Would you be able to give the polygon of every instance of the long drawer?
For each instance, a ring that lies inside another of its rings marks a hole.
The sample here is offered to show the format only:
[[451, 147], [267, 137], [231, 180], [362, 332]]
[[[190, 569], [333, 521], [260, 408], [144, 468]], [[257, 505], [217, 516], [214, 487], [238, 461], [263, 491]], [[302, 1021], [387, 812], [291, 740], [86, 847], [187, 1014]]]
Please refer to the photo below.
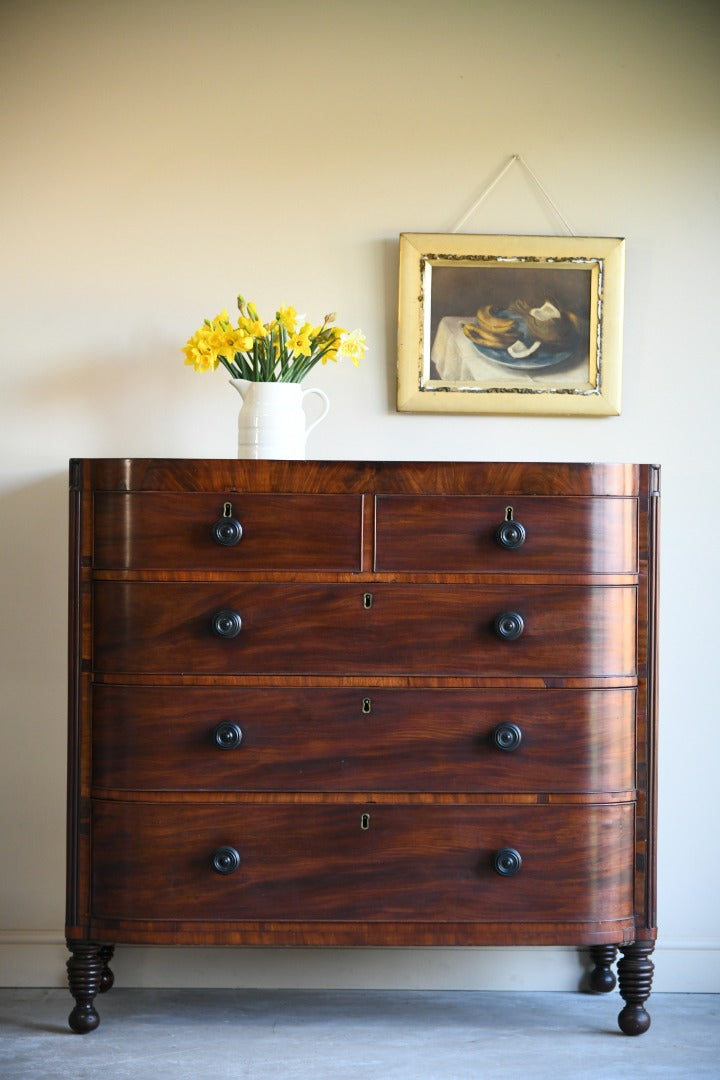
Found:
[[[509, 675], [568, 676], [632, 676], [635, 672], [636, 589], [632, 586], [594, 587], [423, 585], [373, 584], [368, 592], [359, 585], [221, 584], [100, 580], [94, 587], [95, 638], [93, 663], [98, 673], [145, 672], [401, 675], [411, 673], [445, 676]], [[523, 629], [516, 641], [499, 637], [498, 620], [512, 631], [519, 614]], [[218, 637], [218, 631], [228, 629], [237, 636]]]
[[[529, 911], [535, 921], [620, 919], [632, 916], [633, 804], [585, 807], [533, 806], [277, 805], [200, 805], [96, 801], [93, 808], [93, 915], [99, 919], [336, 920], [527, 921]], [[234, 873], [219, 873], [212, 863], [229, 866], [228, 848], [240, 862]], [[520, 855], [519, 872], [505, 877], [495, 866], [516, 869]]]
[[94, 691], [93, 780], [96, 789], [217, 791], [596, 792], [630, 791], [634, 786], [634, 690], [389, 690], [380, 688], [163, 686], [97, 685]]
[[[523, 496], [519, 497], [419, 496], [379, 495], [376, 500], [376, 571], [496, 572], [595, 573], [636, 573], [637, 567], [636, 499], [588, 497], [563, 498]], [[503, 547], [502, 535], [510, 546]]]

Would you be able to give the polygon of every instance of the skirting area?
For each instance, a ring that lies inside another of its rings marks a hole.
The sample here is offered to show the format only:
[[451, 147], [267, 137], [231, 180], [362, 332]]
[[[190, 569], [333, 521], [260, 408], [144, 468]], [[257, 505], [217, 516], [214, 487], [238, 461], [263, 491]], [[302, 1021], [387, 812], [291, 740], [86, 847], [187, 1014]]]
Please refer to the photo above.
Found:
[[594, 996], [572, 993], [457, 992], [439, 991], [133, 990], [114, 989], [100, 999], [101, 1027], [90, 1036], [71, 1035], [65, 1024], [72, 1000], [64, 990], [0, 989], [0, 1076], [5, 1080], [88, 1080], [103, 1076], [118, 1080], [369, 1080], [488, 1080], [523, 1076], [537, 1080], [595, 1080], [649, 1078], [720, 1078], [720, 995], [653, 994], [649, 1002], [653, 1025], [645, 1035], [635, 1038], [620, 1035], [615, 1023], [621, 1002], [617, 994]]

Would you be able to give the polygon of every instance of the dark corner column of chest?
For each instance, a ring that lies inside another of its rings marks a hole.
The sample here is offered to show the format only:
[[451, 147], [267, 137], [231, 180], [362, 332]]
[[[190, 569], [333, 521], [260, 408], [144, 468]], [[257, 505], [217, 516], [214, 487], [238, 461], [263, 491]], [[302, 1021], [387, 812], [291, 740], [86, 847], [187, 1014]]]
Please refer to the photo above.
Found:
[[639, 513], [638, 669], [637, 740], [637, 781], [638, 797], [636, 914], [638, 937], [654, 940], [656, 929], [657, 739], [658, 711], [658, 653], [660, 470], [657, 466], [643, 466]]
[[67, 963], [68, 983], [76, 1003], [69, 1017], [70, 1028], [77, 1033], [86, 1033], [97, 1027], [100, 1019], [93, 1005], [95, 994], [112, 986], [112, 974], [107, 965], [112, 953], [112, 946], [88, 940], [90, 863], [90, 738], [91, 674], [90, 670], [92, 603], [92, 462], [72, 458], [69, 468], [68, 704], [66, 886], [66, 938], [71, 955]]
[[639, 567], [637, 640], [638, 678], [636, 721], [636, 771], [637, 795], [635, 871], [635, 941], [620, 947], [622, 955], [618, 963], [618, 984], [625, 1005], [618, 1018], [619, 1026], [626, 1035], [643, 1034], [650, 1027], [650, 1017], [644, 1006], [651, 993], [654, 967], [651, 957], [657, 936], [656, 864], [657, 860], [657, 780], [659, 569], [660, 511], [660, 468], [656, 465], [643, 465], [640, 472], [639, 513]]

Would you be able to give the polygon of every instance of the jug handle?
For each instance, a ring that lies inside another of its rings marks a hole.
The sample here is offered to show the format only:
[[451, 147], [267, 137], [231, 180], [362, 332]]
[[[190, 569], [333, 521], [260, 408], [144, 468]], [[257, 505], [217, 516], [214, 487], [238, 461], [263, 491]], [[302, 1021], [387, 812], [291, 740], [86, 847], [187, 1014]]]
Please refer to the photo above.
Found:
[[306, 428], [306, 435], [310, 433], [325, 417], [330, 409], [329, 400], [326, 394], [321, 390], [314, 388], [310, 388], [303, 391], [302, 397], [303, 403], [308, 395], [313, 394], [317, 395], [323, 401], [323, 408], [319, 416], [311, 423]]

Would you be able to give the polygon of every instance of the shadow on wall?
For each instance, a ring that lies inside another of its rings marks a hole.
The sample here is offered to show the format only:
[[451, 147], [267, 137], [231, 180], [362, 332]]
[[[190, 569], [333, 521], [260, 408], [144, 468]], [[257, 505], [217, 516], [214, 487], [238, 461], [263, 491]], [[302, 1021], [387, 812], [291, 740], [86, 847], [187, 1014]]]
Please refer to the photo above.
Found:
[[[12, 686], [21, 688], [24, 697], [38, 698], [48, 694], [48, 683], [57, 678], [66, 679], [67, 581], [68, 549], [67, 521], [68, 491], [67, 471], [63, 472], [3, 494], [0, 498], [0, 542], [2, 546], [5, 575], [2, 607], [0, 611], [0, 646], [5, 667], [4, 690], [9, 691]], [[21, 711], [24, 716], [39, 716], [34, 709], [26, 711], [24, 705]]]
[[0, 607], [0, 678], [2, 706], [0, 729], [0, 818], [4, 825], [0, 843], [7, 879], [0, 893], [0, 926], [14, 928], [60, 926], [63, 912], [67, 653], [67, 481], [65, 473], [59, 473], [0, 495], [0, 541], [3, 553], [2, 603]]
[[398, 314], [399, 274], [399, 241], [397, 237], [382, 243], [383, 276], [385, 281], [385, 300], [384, 323], [386, 330], [385, 348], [388, 359], [386, 366], [386, 381], [388, 412], [396, 413], [397, 396]]

